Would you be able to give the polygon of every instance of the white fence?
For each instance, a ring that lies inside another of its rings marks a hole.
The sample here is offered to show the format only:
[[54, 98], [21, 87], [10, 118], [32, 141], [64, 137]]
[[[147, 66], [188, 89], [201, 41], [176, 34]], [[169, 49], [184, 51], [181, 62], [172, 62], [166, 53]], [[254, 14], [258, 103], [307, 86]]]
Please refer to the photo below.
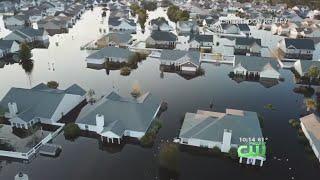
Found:
[[18, 152], [6, 151], [0, 150], [0, 156], [8, 157], [12, 158], [16, 158], [20, 159], [29, 160], [35, 154], [39, 151], [40, 147], [45, 144], [52, 140], [54, 138], [63, 130], [64, 124], [62, 124], [56, 131], [49, 134], [40, 142], [36, 145], [30, 150], [26, 153]]

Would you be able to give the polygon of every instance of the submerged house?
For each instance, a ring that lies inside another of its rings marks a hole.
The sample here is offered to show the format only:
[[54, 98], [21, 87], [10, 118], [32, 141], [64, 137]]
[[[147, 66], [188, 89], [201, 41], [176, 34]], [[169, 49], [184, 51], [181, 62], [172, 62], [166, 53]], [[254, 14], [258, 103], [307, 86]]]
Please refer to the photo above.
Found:
[[4, 22], [4, 24], [6, 28], [11, 30], [18, 29], [25, 27], [29, 22], [29, 21], [28, 17], [27, 17], [23, 15], [14, 15], [16, 16], [11, 16], [5, 17], [3, 18]]
[[211, 52], [213, 44], [213, 35], [203, 35], [197, 34], [195, 35], [190, 35], [190, 38], [188, 42], [189, 44], [189, 48], [192, 49], [200, 50], [209, 51]]
[[12, 40], [0, 40], [0, 58], [2, 58], [13, 55], [14, 53], [18, 53], [20, 49], [20, 48], [19, 44], [16, 41]]
[[76, 121], [80, 129], [100, 134], [102, 141], [106, 138], [107, 142], [120, 144], [121, 140], [125, 137], [142, 138], [148, 130], [159, 111], [161, 102], [160, 100], [152, 96], [151, 93], [147, 93], [143, 94], [139, 97], [135, 98], [129, 98], [121, 96], [115, 92], [111, 92], [110, 94], [101, 98], [100, 100], [93, 104], [89, 104], [84, 107], [80, 113]]
[[86, 58], [86, 63], [87, 61], [88, 65], [95, 65], [100, 66], [106, 63], [107, 62], [118, 62], [120, 63], [129, 61], [131, 57], [135, 55], [135, 53], [130, 51], [129, 49], [119, 48], [111, 46], [110, 46], [97, 51], [90, 55]]
[[195, 21], [178, 21], [176, 27], [178, 34], [197, 34], [199, 32], [199, 28], [197, 22]]
[[102, 48], [110, 46], [126, 48], [129, 46], [132, 41], [132, 37], [131, 34], [127, 33], [116, 32], [114, 33], [109, 33], [96, 41], [96, 43], [95, 43], [98, 48]]
[[53, 124], [60, 120], [64, 116], [78, 105], [85, 100], [84, 94], [87, 92], [77, 85], [73, 85], [65, 90], [61, 90], [48, 88], [45, 84], [42, 83], [30, 89], [18, 88], [11, 88], [9, 91], [1, 101], [0, 106], [1, 108], [6, 110], [5, 117], [9, 119], [12, 127], [28, 129], [34, 124], [39, 122], [46, 124]]
[[291, 59], [295, 59], [312, 60], [313, 58], [313, 53], [315, 49], [314, 41], [310, 39], [294, 39], [287, 38], [280, 40], [278, 43], [278, 48], [284, 53], [284, 57], [287, 58]]
[[280, 74], [278, 70], [279, 70], [280, 66], [276, 60], [271, 58], [264, 57], [250, 56], [246, 56], [236, 55], [235, 58], [233, 66], [234, 67], [233, 72], [236, 75], [251, 77], [259, 78], [276, 79], [280, 79]]
[[109, 21], [109, 30], [111, 31], [122, 32], [126, 32], [135, 34], [136, 32], [136, 24], [133, 20], [124, 18], [114, 17], [110, 17], [108, 23]]
[[198, 51], [191, 51], [171, 50], [163, 50], [159, 59], [160, 59], [161, 63], [160, 68], [169, 69], [173, 71], [177, 71], [182, 73], [185, 74], [194, 74], [199, 70], [200, 66], [200, 52]]
[[24, 28], [15, 30], [2, 39], [7, 40], [12, 40], [16, 41], [20, 43], [38, 43], [36, 42], [45, 43], [49, 43], [49, 37], [47, 32], [43, 29], [35, 29], [28, 27]]
[[150, 28], [151, 31], [155, 31], [153, 30], [158, 31], [156, 30], [161, 31], [170, 31], [174, 29], [169, 25], [169, 24], [167, 20], [165, 18], [161, 17], [162, 18], [153, 19], [149, 22]]
[[240, 55], [257, 56], [261, 56], [261, 47], [262, 49], [261, 43], [261, 39], [258, 39], [246, 37], [247, 38], [241, 37], [237, 37], [235, 41], [234, 51], [234, 55]]
[[294, 68], [297, 73], [302, 77], [307, 76], [309, 71], [312, 67], [318, 67], [316, 68], [320, 69], [320, 61], [315, 61], [303, 60], [299, 60], [294, 63]]
[[146, 39], [146, 47], [149, 48], [167, 49], [174, 49], [176, 46], [177, 40], [178, 40], [177, 36], [170, 32], [162, 31], [152, 31], [151, 35]]
[[[192, 146], [211, 149], [215, 147], [219, 148], [221, 152], [228, 153], [231, 148], [237, 148], [243, 145], [247, 145], [248, 142], [243, 141], [240, 139], [245, 139], [254, 138], [257, 140], [263, 138], [263, 136], [260, 125], [257, 113], [255, 112], [240, 110], [230, 109], [226, 109], [226, 113], [219, 112], [215, 112], [199, 110], [195, 113], [186, 113], [183, 122], [179, 135], [179, 138], [175, 141], [188, 146]], [[264, 161], [267, 159], [263, 156], [259, 156], [255, 157], [247, 158], [240, 157], [240, 164], [244, 160], [247, 164], [258, 165], [262, 166]]]
[[319, 116], [315, 115], [317, 114], [312, 113], [312, 114], [300, 118], [301, 124], [300, 122], [301, 128], [302, 130], [308, 140], [313, 151], [318, 160], [320, 161], [320, 121]]

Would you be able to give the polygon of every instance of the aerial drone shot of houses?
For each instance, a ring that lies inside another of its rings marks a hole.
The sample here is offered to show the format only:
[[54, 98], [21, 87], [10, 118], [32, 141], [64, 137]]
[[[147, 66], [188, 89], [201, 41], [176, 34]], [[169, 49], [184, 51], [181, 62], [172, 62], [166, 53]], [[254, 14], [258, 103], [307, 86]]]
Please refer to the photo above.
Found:
[[266, 0], [0, 0], [0, 180], [31, 180], [144, 179], [178, 180], [209, 179], [320, 179], [320, 1]]

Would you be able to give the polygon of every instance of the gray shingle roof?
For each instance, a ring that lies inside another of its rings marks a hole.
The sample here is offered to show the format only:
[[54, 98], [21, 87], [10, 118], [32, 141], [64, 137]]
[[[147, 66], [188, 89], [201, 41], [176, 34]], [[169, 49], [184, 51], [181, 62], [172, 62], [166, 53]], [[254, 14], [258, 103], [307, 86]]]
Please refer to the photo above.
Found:
[[231, 144], [241, 144], [240, 138], [263, 138], [258, 118], [257, 113], [248, 111], [244, 111], [244, 116], [228, 114], [223, 115], [222, 117], [216, 117], [196, 114], [194, 113], [186, 113], [182, 127], [179, 136], [181, 138], [191, 138], [211, 141], [222, 142], [224, 130], [232, 130]]
[[309, 39], [294, 39], [286, 38], [284, 39], [286, 47], [286, 48], [290, 48], [290, 46], [292, 46], [296, 48], [297, 49], [304, 49], [315, 50], [315, 46], [313, 40]]
[[177, 41], [177, 36], [170, 32], [162, 31], [152, 31], [151, 36], [152, 39], [156, 41]]
[[88, 105], [84, 107], [76, 121], [76, 123], [86, 124], [91, 125], [96, 125], [96, 115], [100, 114], [104, 115], [104, 131], [102, 132], [110, 131], [122, 137], [124, 130], [129, 130], [142, 132], [146, 132], [154, 117], [158, 109], [160, 104], [160, 100], [154, 97], [149, 93], [141, 99], [126, 98], [121, 96], [115, 92], [111, 92], [108, 96], [106, 96], [96, 103], [92, 105]]
[[190, 37], [189, 42], [193, 40], [196, 40], [198, 42], [213, 42], [213, 35], [203, 35], [198, 34], [194, 35], [190, 35]]
[[132, 40], [132, 36], [128, 33], [123, 33], [113, 32], [115, 33], [110, 33], [105, 36], [109, 38], [109, 42], [112, 41], [113, 41], [120, 44], [123, 43], [127, 43], [131, 38]]
[[270, 58], [266, 57], [250, 56], [246, 56], [236, 55], [235, 57], [235, 61], [234, 66], [240, 65], [249, 71], [255, 71], [259, 72], [263, 71], [264, 67], [268, 64], [269, 64], [276, 70], [277, 70], [279, 69], [279, 65], [275, 59]]
[[42, 83], [31, 89], [15, 88], [11, 88], [9, 91], [1, 101], [0, 106], [4, 109], [8, 109], [8, 102], [15, 102], [18, 108], [18, 112], [17, 116], [23, 120], [23, 121], [28, 122], [36, 117], [47, 118], [51, 118], [53, 114], [63, 98], [67, 94], [74, 94], [70, 92], [66, 93], [64, 90], [52, 89], [48, 88], [47, 86]]
[[237, 45], [245, 45], [250, 46], [254, 44], [255, 43], [257, 43], [260, 47], [261, 45], [261, 39], [250, 38], [242, 37], [237, 37], [235, 43]]
[[136, 24], [133, 20], [129, 19], [126, 19], [118, 17], [110, 17], [108, 23], [110, 24], [108, 25], [117, 26], [121, 24], [121, 21], [125, 21], [126, 22], [132, 26], [136, 26]]
[[152, 19], [150, 22], [151, 25], [155, 25], [159, 26], [165, 23], [166, 24], [168, 25], [168, 21], [164, 20], [166, 19], [162, 17], [163, 18]]
[[304, 126], [308, 133], [313, 144], [319, 153], [320, 149], [320, 121], [319, 116], [313, 113], [313, 114], [308, 115], [304, 117], [300, 118], [301, 122]]
[[13, 43], [16, 41], [12, 40], [0, 40], [0, 49], [3, 50], [7, 50], [11, 48]]
[[172, 61], [176, 61], [185, 56], [188, 56], [190, 61], [195, 64], [198, 65], [200, 64], [200, 52], [198, 51], [190, 51], [174, 50], [170, 50], [166, 49], [162, 51], [160, 58], [162, 60]]
[[127, 60], [125, 61], [129, 60], [130, 57], [134, 55], [134, 53], [127, 49], [114, 47], [106, 47], [92, 54], [87, 57], [89, 59], [100, 59], [108, 57], [115, 58], [119, 58]]

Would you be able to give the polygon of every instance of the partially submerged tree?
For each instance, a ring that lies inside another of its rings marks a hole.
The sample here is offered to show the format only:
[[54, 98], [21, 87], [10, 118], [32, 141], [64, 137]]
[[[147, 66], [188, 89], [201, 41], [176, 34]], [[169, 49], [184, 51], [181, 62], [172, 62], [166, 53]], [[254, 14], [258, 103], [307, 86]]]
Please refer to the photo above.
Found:
[[66, 138], [73, 139], [78, 138], [76, 137], [80, 136], [81, 130], [77, 124], [73, 123], [69, 123], [65, 125], [64, 130], [64, 135]]
[[168, 142], [161, 144], [160, 148], [159, 157], [159, 163], [161, 167], [173, 172], [178, 172], [179, 168], [179, 149], [177, 144], [171, 143], [166, 143]]
[[53, 89], [57, 89], [59, 85], [59, 83], [55, 81], [49, 81], [48, 83], [47, 81], [47, 85], [48, 87]]
[[86, 98], [87, 102], [90, 102], [88, 103], [93, 104], [97, 99], [96, 98], [96, 94], [94, 90], [92, 89], [90, 89], [86, 94]]
[[315, 80], [315, 79], [319, 77], [320, 71], [317, 67], [311, 67], [308, 72], [309, 82], [309, 86], [311, 86], [311, 82]]
[[29, 47], [26, 43], [22, 43], [21, 42], [19, 55], [20, 61], [23, 61], [30, 60], [32, 56], [31, 51]]
[[139, 97], [142, 93], [140, 86], [138, 83], [134, 83], [136, 84], [133, 84], [132, 88], [131, 95], [135, 98]]

